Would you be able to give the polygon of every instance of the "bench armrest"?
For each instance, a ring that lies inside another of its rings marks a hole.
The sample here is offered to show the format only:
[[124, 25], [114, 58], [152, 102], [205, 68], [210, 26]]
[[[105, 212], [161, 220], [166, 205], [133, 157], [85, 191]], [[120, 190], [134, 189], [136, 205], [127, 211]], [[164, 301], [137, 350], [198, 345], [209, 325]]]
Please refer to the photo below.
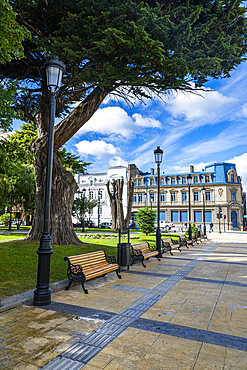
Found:
[[143, 256], [142, 251], [139, 249], [134, 249], [131, 245], [132, 254], [137, 257], [142, 256]]
[[105, 256], [108, 263], [112, 264], [117, 263], [116, 257], [114, 256], [108, 256], [105, 252]]

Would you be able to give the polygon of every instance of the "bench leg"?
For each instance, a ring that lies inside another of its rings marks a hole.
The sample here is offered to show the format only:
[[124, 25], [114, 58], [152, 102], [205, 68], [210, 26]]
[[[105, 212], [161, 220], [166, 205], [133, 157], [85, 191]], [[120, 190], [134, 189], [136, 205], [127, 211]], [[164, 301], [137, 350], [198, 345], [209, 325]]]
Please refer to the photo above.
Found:
[[181, 252], [181, 250], [179, 246], [178, 250]]
[[173, 256], [172, 250], [171, 247], [169, 251], [172, 256]]
[[84, 285], [84, 281], [82, 281], [81, 285], [82, 283], [82, 288], [85, 294], [88, 294], [88, 290], [86, 289]]
[[69, 285], [65, 287], [65, 290], [69, 290], [70, 287], [72, 283], [72, 280], [69, 280]]
[[118, 270], [116, 270], [116, 273], [119, 279], [122, 279], [121, 275], [119, 274], [120, 272], [120, 266]]
[[141, 262], [144, 268], [146, 268], [146, 265], [144, 263], [144, 257]]

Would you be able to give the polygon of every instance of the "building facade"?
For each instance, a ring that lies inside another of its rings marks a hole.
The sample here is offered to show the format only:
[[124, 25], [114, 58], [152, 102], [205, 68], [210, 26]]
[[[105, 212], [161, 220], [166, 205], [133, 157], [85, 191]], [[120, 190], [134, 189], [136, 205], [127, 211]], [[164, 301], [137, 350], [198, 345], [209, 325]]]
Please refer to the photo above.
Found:
[[[91, 214], [85, 213], [85, 221], [91, 220], [95, 222], [96, 226], [102, 222], [112, 222], [112, 216], [109, 198], [107, 193], [107, 189], [106, 185], [109, 180], [111, 184], [111, 182], [118, 179], [124, 179], [123, 202], [123, 206], [125, 214], [127, 209], [127, 181], [128, 169], [123, 166], [117, 166], [108, 168], [107, 172], [99, 173], [95, 173], [79, 174], [75, 175], [75, 179], [79, 187], [78, 191], [82, 191], [82, 189], [86, 189], [85, 196], [90, 199], [94, 199], [99, 201], [99, 205], [94, 208]], [[73, 219], [73, 223], [77, 223], [77, 220]]]
[[[237, 173], [235, 164], [220, 162], [206, 166], [201, 172], [195, 172], [192, 165], [188, 173], [166, 174], [161, 172], [160, 179], [160, 219], [174, 223], [176, 227], [184, 229], [185, 224], [189, 222], [189, 186], [187, 182], [187, 177], [190, 173], [192, 177], [192, 183], [190, 186], [190, 199], [191, 221], [198, 226], [203, 225], [203, 201], [205, 206], [205, 224], [208, 231], [209, 225], [212, 221], [215, 230], [225, 230], [240, 229], [243, 225], [243, 193], [241, 179]], [[135, 165], [129, 165], [129, 176], [134, 182], [135, 187], [133, 199], [132, 210], [133, 219], [138, 209], [147, 206], [156, 210], [157, 208], [157, 174], [152, 168], [150, 173], [141, 172]], [[219, 223], [217, 216], [220, 205], [222, 212], [222, 218]], [[205, 190], [204, 201], [202, 191], [203, 186]]]

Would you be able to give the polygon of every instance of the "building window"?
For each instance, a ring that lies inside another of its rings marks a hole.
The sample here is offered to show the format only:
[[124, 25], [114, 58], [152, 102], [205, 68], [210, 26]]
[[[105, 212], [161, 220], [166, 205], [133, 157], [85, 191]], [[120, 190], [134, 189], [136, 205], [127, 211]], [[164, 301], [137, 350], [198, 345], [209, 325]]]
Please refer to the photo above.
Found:
[[160, 214], [160, 221], [165, 221], [165, 211], [161, 211]]
[[103, 198], [103, 192], [102, 191], [98, 191], [98, 198], [101, 199]]
[[150, 202], [154, 202], [154, 193], [150, 193]]
[[199, 193], [198, 192], [194, 192], [194, 201], [199, 201]]
[[177, 211], [171, 211], [171, 222], [178, 222], [179, 220], [179, 212]]
[[133, 196], [133, 203], [137, 202], [137, 195], [135, 193]]
[[194, 211], [194, 222], [202, 222], [202, 212], [200, 211]]
[[134, 186], [137, 186], [137, 180], [135, 178], [134, 182]]
[[150, 185], [154, 185], [154, 179], [150, 179]]
[[198, 183], [198, 176], [194, 176], [194, 183]]
[[100, 206], [99, 209], [99, 214], [102, 215], [103, 213], [102, 206]]
[[186, 177], [182, 177], [182, 184], [186, 184]]
[[91, 179], [90, 181], [90, 186], [92, 186], [93, 185], [93, 181]]
[[175, 202], [176, 200], [176, 193], [171, 193], [171, 202]]
[[90, 209], [88, 213], [90, 214], [88, 215], [93, 215], [93, 209]]
[[231, 182], [234, 183], [234, 174], [231, 174]]
[[171, 185], [175, 185], [175, 178], [171, 178]]
[[212, 222], [212, 212], [210, 211], [205, 211], [205, 222]]
[[188, 222], [188, 215], [187, 211], [180, 211], [180, 222]]
[[165, 202], [165, 193], [161, 193], [160, 196], [160, 200], [161, 202]]
[[231, 201], [236, 201], [236, 192], [233, 192], [232, 190], [231, 195]]
[[205, 178], [205, 183], [209, 183], [210, 182], [210, 178], [209, 175], [206, 175]]
[[210, 201], [211, 199], [211, 193], [209, 192], [205, 192], [205, 197], [206, 201]]
[[138, 194], [138, 202], [142, 202], [143, 201], [142, 198], [143, 200], [142, 194]]
[[160, 181], [160, 185], [164, 185], [164, 178], [161, 178]]
[[187, 194], [188, 193], [184, 192], [182, 194], [182, 201], [185, 202], [187, 201]]
[[142, 186], [142, 179], [139, 179], [138, 182], [138, 186]]
[[93, 199], [93, 191], [90, 191], [89, 194], [89, 198], [90, 200]]

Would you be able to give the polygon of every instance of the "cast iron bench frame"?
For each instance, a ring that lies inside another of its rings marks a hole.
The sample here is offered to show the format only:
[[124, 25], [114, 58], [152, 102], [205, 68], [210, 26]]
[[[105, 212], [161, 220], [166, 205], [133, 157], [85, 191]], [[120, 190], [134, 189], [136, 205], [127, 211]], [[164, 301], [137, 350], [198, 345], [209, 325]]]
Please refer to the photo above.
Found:
[[159, 252], [156, 250], [152, 250], [150, 247], [148, 242], [142, 242], [144, 243], [140, 243], [132, 245], [131, 244], [132, 257], [131, 262], [131, 266], [136, 262], [141, 261], [142, 265], [146, 268], [146, 265], [142, 262], [145, 260], [147, 260], [152, 257], [156, 257], [160, 262], [160, 260], [158, 256]]
[[169, 251], [171, 255], [173, 255], [172, 250], [174, 249], [178, 249], [181, 253], [181, 247], [180, 243], [176, 243], [172, 238], [163, 238], [165, 239], [161, 239], [163, 247], [164, 247], [163, 252], [167, 251], [167, 250]]
[[108, 256], [104, 250], [73, 256], [68, 257], [64, 257], [64, 261], [68, 260], [68, 266], [67, 273], [69, 284], [65, 289], [68, 290], [73, 282], [76, 283], [80, 283], [85, 293], [88, 294], [88, 290], [84, 286], [85, 281], [86, 281], [99, 276], [105, 276], [108, 272], [116, 271], [117, 276], [121, 279], [119, 272], [119, 266], [117, 263], [115, 256]]

